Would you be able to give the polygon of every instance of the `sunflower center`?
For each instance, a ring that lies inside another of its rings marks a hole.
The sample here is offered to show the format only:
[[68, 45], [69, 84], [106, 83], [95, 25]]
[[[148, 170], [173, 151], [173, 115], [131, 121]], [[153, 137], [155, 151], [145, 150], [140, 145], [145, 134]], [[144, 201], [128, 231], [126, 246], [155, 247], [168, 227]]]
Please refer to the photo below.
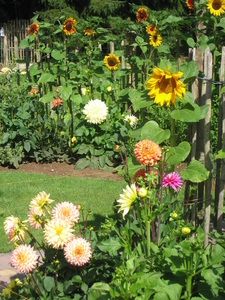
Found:
[[173, 92], [175, 87], [176, 87], [176, 84], [174, 79], [173, 78], [165, 79], [165, 78], [164, 76], [159, 84], [159, 89], [163, 91], [163, 93], [164, 93], [168, 94]]
[[219, 10], [221, 7], [221, 2], [219, 1], [214, 1], [212, 4], [213, 9], [215, 10]]
[[145, 13], [143, 12], [140, 13], [140, 18], [143, 19], [145, 18]]
[[75, 257], [76, 256], [80, 256], [83, 255], [83, 249], [81, 247], [77, 247], [74, 252]]
[[116, 63], [115, 59], [111, 58], [109, 58], [108, 61], [108, 65], [111, 66], [115, 66], [116, 64]]
[[155, 34], [153, 37], [153, 42], [156, 43], [157, 41], [157, 36]]
[[68, 31], [72, 29], [72, 24], [71, 23], [67, 23], [66, 26], [66, 28]]

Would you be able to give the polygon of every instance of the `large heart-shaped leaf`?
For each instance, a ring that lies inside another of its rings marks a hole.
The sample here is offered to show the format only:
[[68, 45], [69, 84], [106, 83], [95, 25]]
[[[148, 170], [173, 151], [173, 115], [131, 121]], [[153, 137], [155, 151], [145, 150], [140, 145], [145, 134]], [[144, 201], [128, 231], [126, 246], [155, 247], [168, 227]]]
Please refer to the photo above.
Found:
[[141, 140], [145, 140], [146, 139], [150, 140], [156, 143], [157, 144], [159, 144], [166, 140], [168, 140], [170, 137], [170, 131], [169, 129], [165, 130], [161, 129], [158, 124], [154, 121], [149, 121], [143, 126], [141, 134]]
[[190, 145], [188, 142], [184, 141], [185, 142], [181, 142], [177, 147], [171, 147], [168, 152], [167, 155], [167, 159], [168, 157], [167, 163], [173, 165], [177, 165], [186, 159], [191, 149]]
[[188, 180], [194, 183], [199, 183], [204, 181], [208, 179], [209, 175], [209, 171], [198, 161], [197, 160], [193, 160], [188, 166], [185, 170], [181, 171], [180, 174], [184, 180]]

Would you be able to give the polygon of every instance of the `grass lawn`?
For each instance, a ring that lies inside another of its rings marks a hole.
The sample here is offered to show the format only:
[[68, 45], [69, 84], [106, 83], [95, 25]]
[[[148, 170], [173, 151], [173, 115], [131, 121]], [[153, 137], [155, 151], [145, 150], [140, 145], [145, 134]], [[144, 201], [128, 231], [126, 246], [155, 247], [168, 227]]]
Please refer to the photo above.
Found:
[[92, 215], [88, 217], [88, 225], [93, 226], [97, 230], [99, 226], [104, 220], [105, 216], [114, 214], [113, 208], [113, 204], [115, 200], [119, 199], [119, 195], [127, 184], [123, 181], [119, 181], [85, 178], [63, 177], [39, 174], [32, 174], [24, 172], [15, 172], [5, 171], [0, 173], [0, 253], [10, 252], [13, 248], [13, 245], [8, 243], [8, 238], [5, 233], [3, 224], [6, 217], [11, 215], [19, 217], [22, 220], [26, 220], [28, 215], [30, 202], [39, 192], [44, 191], [48, 194], [50, 193], [50, 199], [56, 200], [53, 205], [59, 202], [66, 201], [81, 205], [85, 211], [90, 210], [92, 211]]

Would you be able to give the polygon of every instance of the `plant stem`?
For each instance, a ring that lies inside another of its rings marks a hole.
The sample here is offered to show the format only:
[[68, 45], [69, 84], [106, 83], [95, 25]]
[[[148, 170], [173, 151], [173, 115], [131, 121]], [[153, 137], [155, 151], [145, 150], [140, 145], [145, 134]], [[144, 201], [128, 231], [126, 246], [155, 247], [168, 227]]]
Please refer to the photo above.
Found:
[[191, 292], [192, 280], [192, 276], [188, 276], [186, 279], [186, 288], [187, 296], [187, 300], [190, 300], [191, 298]]
[[148, 257], [149, 257], [151, 253], [150, 252], [150, 243], [151, 239], [150, 234], [150, 221], [147, 221], [146, 227], [147, 235], [147, 253]]
[[169, 146], [174, 147], [176, 146], [175, 137], [175, 121], [172, 117], [171, 120], [171, 145]]
[[145, 238], [143, 233], [143, 229], [141, 219], [139, 208], [137, 208], [138, 221], [140, 226], [142, 238], [143, 246], [145, 255], [146, 257], [146, 249], [144, 243], [145, 245]]

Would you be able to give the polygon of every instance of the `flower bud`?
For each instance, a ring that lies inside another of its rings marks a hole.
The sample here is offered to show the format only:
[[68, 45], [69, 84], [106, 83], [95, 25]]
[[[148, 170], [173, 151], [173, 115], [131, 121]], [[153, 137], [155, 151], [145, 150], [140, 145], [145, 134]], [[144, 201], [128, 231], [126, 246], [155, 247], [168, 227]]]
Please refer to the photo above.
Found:
[[109, 93], [112, 89], [112, 87], [110, 86], [109, 87], [108, 85], [107, 90]]
[[119, 145], [115, 145], [114, 150], [115, 151], [119, 151], [120, 150], [120, 146]]
[[177, 219], [178, 218], [178, 214], [175, 212], [174, 212], [170, 214], [170, 217], [173, 219]]
[[147, 196], [147, 189], [142, 187], [142, 188], [139, 189], [138, 194], [139, 197], [143, 198]]
[[75, 143], [76, 141], [76, 137], [74, 135], [71, 140], [72, 143]]
[[80, 211], [82, 207], [81, 206], [79, 203], [77, 206], [78, 211], [79, 210]]
[[186, 235], [190, 234], [191, 230], [189, 227], [185, 226], [186, 227], [182, 227], [182, 234]]

